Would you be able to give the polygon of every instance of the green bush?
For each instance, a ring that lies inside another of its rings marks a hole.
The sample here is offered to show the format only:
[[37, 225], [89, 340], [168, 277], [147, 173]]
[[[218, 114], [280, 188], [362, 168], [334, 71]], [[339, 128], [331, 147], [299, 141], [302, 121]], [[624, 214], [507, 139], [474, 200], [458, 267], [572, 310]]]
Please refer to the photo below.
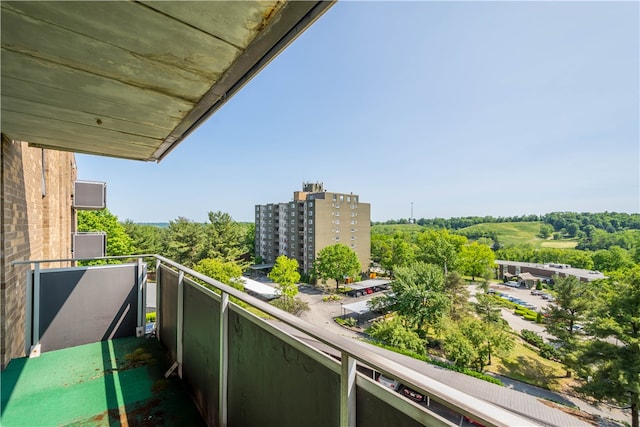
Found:
[[309, 306], [307, 302], [296, 298], [281, 297], [270, 302], [270, 304], [281, 309], [297, 316], [299, 316], [303, 312], [309, 310]]
[[337, 323], [343, 326], [350, 327], [354, 327], [358, 324], [357, 323], [356, 319], [352, 317], [345, 318], [337, 317], [336, 319], [335, 317], [336, 324]]
[[330, 295], [326, 296], [325, 295], [322, 299], [323, 302], [332, 302], [341, 300], [342, 298], [341, 296], [333, 294]]
[[535, 346], [539, 349], [539, 355], [544, 358], [551, 360], [559, 360], [559, 354], [557, 350], [551, 345], [544, 342], [542, 337], [538, 334], [532, 331], [528, 330], [522, 330], [521, 333], [522, 338], [527, 342]]
[[540, 347], [539, 355], [544, 358], [551, 360], [559, 360], [560, 358], [559, 352], [551, 345], [546, 343], [543, 343]]
[[538, 334], [533, 331], [524, 329], [521, 332], [521, 334], [522, 338], [528, 343], [540, 348], [541, 346], [544, 342], [542, 337]]
[[156, 321], [156, 312], [151, 312], [146, 314], [146, 323], [151, 323]]

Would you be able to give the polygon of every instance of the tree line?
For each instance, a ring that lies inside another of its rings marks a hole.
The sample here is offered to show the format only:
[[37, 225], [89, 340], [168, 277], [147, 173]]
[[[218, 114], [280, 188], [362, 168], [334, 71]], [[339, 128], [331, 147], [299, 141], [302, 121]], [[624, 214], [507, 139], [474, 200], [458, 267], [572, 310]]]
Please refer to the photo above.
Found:
[[621, 213], [613, 212], [591, 213], [561, 212], [554, 212], [541, 215], [530, 214], [528, 215], [497, 217], [489, 216], [475, 216], [444, 218], [433, 218], [429, 219], [421, 218], [416, 220], [406, 219], [389, 220], [382, 222], [372, 222], [372, 225], [382, 224], [386, 225], [401, 224], [410, 224], [414, 223], [429, 228], [444, 228], [452, 230], [457, 230], [479, 224], [488, 223], [521, 222], [534, 222], [539, 221], [551, 225], [555, 231], [563, 232], [572, 237], [576, 237], [577, 232], [581, 231], [589, 235], [591, 230], [596, 229], [604, 230], [610, 233], [631, 229], [640, 230], [640, 214], [634, 213]]

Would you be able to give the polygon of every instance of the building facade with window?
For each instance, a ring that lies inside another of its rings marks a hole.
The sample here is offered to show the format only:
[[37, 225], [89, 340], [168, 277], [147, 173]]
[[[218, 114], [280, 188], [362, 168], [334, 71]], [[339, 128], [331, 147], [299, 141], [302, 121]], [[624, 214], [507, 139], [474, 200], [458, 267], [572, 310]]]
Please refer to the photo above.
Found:
[[286, 203], [273, 203], [255, 206], [255, 254], [267, 264], [274, 263], [278, 255], [285, 255], [298, 261], [301, 270], [306, 273], [310, 272], [317, 254], [325, 247], [338, 243], [345, 244], [357, 254], [363, 272], [369, 269], [370, 257], [370, 204], [361, 202], [359, 196], [352, 193], [335, 193], [324, 190], [322, 183], [303, 183], [302, 191], [295, 191], [292, 200]]

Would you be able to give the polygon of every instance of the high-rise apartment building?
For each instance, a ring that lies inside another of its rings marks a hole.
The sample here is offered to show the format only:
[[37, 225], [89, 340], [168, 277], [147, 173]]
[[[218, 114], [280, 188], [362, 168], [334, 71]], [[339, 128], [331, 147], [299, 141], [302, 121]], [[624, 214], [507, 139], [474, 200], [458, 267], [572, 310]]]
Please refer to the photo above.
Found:
[[317, 254], [325, 247], [338, 243], [342, 243], [349, 247], [357, 254], [363, 272], [368, 269], [370, 261], [370, 204], [361, 202], [358, 195], [351, 193], [335, 193], [324, 190], [322, 183], [303, 183], [302, 191], [295, 191], [292, 201], [284, 203], [272, 203], [265, 205], [255, 205], [255, 255], [261, 257], [264, 263], [273, 263], [280, 254], [297, 260], [302, 271], [306, 273], [310, 272]]

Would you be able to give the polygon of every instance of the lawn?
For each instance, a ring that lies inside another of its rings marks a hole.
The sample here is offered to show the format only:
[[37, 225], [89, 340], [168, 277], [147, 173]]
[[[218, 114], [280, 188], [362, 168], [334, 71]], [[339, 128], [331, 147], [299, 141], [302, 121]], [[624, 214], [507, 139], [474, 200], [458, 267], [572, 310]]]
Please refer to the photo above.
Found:
[[540, 242], [540, 247], [550, 248], [569, 249], [573, 249], [577, 246], [578, 242], [577, 240], [549, 240]]
[[485, 367], [485, 371], [491, 372], [530, 384], [555, 391], [561, 391], [566, 388], [564, 384], [567, 380], [565, 376], [566, 371], [561, 363], [542, 358], [538, 354], [523, 343], [518, 340], [513, 349], [508, 356], [502, 358], [498, 357], [493, 357], [493, 362], [491, 366]]

